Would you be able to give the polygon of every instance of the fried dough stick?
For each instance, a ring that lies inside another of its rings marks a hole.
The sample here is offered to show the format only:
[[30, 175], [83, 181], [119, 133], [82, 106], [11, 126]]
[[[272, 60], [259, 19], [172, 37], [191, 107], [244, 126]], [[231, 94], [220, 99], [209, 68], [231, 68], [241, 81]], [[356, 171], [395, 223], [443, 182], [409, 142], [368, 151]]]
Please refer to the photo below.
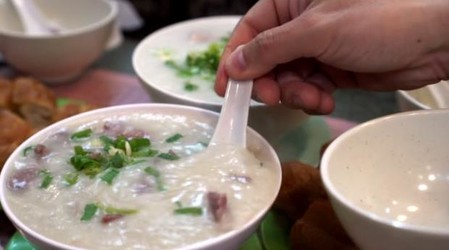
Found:
[[312, 202], [317, 199], [325, 198], [327, 197], [321, 180], [319, 170], [309, 165], [296, 161], [290, 162], [282, 163], [282, 182], [280, 191], [273, 207], [288, 216], [292, 221], [296, 221], [297, 219], [301, 218]]
[[56, 98], [54, 93], [48, 88], [40, 82], [32, 78], [20, 77], [13, 81], [12, 103], [13, 103], [15, 111], [34, 127], [38, 129], [48, 125], [52, 122], [52, 118], [56, 111]]
[[302, 218], [296, 221], [290, 232], [290, 242], [293, 250], [299, 250], [303, 249], [314, 250], [342, 250], [357, 249], [352, 241], [346, 233], [336, 216], [330, 203], [328, 200], [321, 199], [315, 201], [311, 204]]
[[13, 86], [12, 82], [6, 79], [2, 78], [0, 78], [0, 108], [12, 109], [12, 92]]
[[17, 115], [11, 111], [0, 107], [0, 169], [1, 169], [6, 160], [19, 144], [21, 143], [33, 133], [32, 127], [25, 121]]

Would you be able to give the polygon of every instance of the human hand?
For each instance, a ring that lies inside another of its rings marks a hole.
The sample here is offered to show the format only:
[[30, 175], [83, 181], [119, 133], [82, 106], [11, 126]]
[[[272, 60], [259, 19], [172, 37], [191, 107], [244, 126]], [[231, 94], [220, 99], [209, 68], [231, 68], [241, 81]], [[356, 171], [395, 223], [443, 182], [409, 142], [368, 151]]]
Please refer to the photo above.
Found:
[[414, 89], [449, 77], [449, 1], [444, 0], [261, 0], [252, 7], [235, 28], [225, 49], [218, 69], [215, 89], [218, 94], [224, 95], [228, 77], [238, 80], [254, 79], [254, 98], [271, 106], [280, 102], [293, 108], [300, 108], [309, 113], [330, 113], [335, 108], [332, 93], [336, 88], [356, 88], [379, 91], [388, 91], [400, 89]]

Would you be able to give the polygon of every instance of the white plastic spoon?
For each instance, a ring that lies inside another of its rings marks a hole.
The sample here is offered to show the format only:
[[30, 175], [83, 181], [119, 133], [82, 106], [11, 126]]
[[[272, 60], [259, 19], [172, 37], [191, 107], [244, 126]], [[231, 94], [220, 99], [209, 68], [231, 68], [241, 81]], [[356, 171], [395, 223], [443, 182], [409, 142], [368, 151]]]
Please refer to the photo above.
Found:
[[20, 19], [23, 25], [25, 32], [30, 35], [40, 36], [47, 35], [56, 34], [61, 32], [61, 28], [58, 25], [44, 17], [44, 16], [37, 6], [35, 5], [34, 0], [10, 0], [15, 8]]
[[253, 81], [237, 81], [230, 79], [227, 88], [224, 101], [215, 131], [210, 142], [210, 145], [232, 145], [246, 147], [246, 131], [249, 111]]
[[439, 83], [430, 85], [427, 86], [429, 90], [431, 95], [437, 106], [437, 108], [449, 108], [449, 89], [444, 85], [448, 83], [442, 82]]

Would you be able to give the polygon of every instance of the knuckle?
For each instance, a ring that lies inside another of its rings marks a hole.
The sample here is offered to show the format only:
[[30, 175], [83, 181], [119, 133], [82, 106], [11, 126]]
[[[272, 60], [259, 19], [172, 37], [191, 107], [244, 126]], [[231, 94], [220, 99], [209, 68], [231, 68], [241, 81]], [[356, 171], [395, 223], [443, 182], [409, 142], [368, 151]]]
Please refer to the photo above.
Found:
[[255, 48], [257, 52], [259, 52], [270, 51], [277, 43], [277, 39], [278, 41], [276, 34], [271, 30], [267, 30], [263, 32], [258, 34], [255, 38], [254, 41]]

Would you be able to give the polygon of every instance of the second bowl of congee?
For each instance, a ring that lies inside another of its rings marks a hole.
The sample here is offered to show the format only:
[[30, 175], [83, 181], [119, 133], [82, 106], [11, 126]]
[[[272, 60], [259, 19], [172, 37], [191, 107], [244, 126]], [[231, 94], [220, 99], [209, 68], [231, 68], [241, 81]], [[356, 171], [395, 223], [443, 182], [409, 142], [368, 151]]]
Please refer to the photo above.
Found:
[[280, 163], [273, 149], [263, 138], [252, 130], [248, 129], [248, 147], [242, 148], [228, 145], [208, 146], [218, 117], [218, 113], [190, 107], [166, 104], [133, 104], [99, 109], [66, 119], [40, 131], [19, 146], [6, 163], [0, 177], [0, 188], [1, 202], [6, 214], [27, 239], [39, 249], [237, 249], [255, 229], [272, 204], [280, 187], [281, 177]]

